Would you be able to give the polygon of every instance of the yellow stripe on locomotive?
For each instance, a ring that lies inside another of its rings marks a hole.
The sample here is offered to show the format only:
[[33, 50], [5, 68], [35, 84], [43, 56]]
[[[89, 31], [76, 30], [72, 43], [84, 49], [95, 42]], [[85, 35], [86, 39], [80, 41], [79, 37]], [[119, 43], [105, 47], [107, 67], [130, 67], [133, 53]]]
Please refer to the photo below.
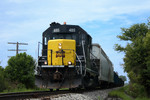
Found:
[[53, 40], [49, 40], [48, 43], [48, 51], [47, 55], [48, 53], [47, 57], [48, 61], [48, 65], [52, 65], [56, 66], [59, 65], [57, 66], [65, 65], [63, 66], [74, 65], [75, 67], [76, 61], [76, 53], [75, 55], [76, 49], [76, 44], [75, 40], [63, 39], [57, 39]]

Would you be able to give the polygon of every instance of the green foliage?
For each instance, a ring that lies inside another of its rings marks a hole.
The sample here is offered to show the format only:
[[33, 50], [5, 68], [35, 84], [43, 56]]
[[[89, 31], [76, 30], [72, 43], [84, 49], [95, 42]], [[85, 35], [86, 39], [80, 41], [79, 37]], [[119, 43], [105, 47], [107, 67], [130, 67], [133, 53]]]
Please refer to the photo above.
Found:
[[[11, 82], [15, 82], [17, 83], [24, 84], [26, 88], [32, 88], [34, 87], [34, 83], [35, 79], [34, 74], [35, 62], [33, 58], [29, 55], [28, 55], [25, 53], [21, 53], [13, 57], [11, 57], [8, 61], [8, 65], [5, 69], [5, 74], [6, 72], [5, 76], [9, 79], [10, 79]], [[22, 84], [21, 88], [23, 86]]]
[[134, 99], [130, 97], [124, 92], [126, 88], [127, 87], [122, 87], [117, 90], [114, 90], [110, 92], [109, 92], [108, 96], [111, 97], [118, 97], [123, 99], [124, 100], [132, 100]]
[[149, 92], [150, 90], [150, 29], [146, 36], [144, 40], [144, 47], [146, 50], [145, 51], [147, 52], [147, 56], [145, 56], [145, 62], [146, 68], [144, 68], [142, 73], [142, 77], [144, 77], [148, 80], [142, 80], [142, 82], [145, 83], [146, 88], [147, 87], [149, 87]]
[[126, 77], [127, 76], [120, 75], [119, 78], [120, 78], [125, 82], [127, 80]]
[[15, 92], [25, 92], [38, 91], [49, 91], [49, 89], [45, 89], [41, 88], [43, 89], [40, 88], [28, 89], [24, 87], [20, 87], [22, 88], [13, 88], [4, 90], [2, 93], [6, 93]]
[[100, 96], [98, 96], [98, 100], [102, 100]]
[[135, 100], [150, 100], [150, 98], [144, 97], [140, 98], [136, 98]]
[[122, 32], [122, 35], [117, 36], [120, 40], [129, 41], [130, 41], [134, 42], [136, 38], [139, 38], [137, 37], [141, 36], [145, 37], [147, 32], [148, 32], [148, 26], [144, 23], [140, 24], [135, 24], [133, 25], [129, 28], [121, 28]]
[[4, 68], [3, 70], [2, 66], [0, 66], [0, 92], [1, 92], [7, 88], [7, 82], [4, 77]]
[[[131, 88], [130, 85], [128, 85], [124, 87], [122, 87], [116, 90], [113, 90], [113, 91], [109, 92], [109, 94], [108, 94], [109, 97], [119, 97], [119, 98], [122, 98], [123, 100], [150, 100], [150, 98], [148, 98], [146, 96], [144, 96], [145, 94], [144, 93], [145, 93], [145, 90], [142, 91], [142, 89], [141, 89], [141, 92], [139, 92], [139, 94], [136, 94], [137, 96], [136, 96], [137, 98], [130, 97], [129, 95], [132, 95], [128, 93], [129, 92], [128, 90], [130, 90], [130, 92], [132, 92], [129, 88]], [[138, 86], [138, 88], [135, 86], [136, 88], [135, 89], [141, 88], [141, 86]], [[140, 94], [144, 94], [142, 97], [141, 96]], [[138, 92], [139, 90], [137, 90], [135, 92], [137, 91]], [[144, 93], [143, 92], [144, 92]], [[139, 95], [140, 95], [140, 96]]]
[[135, 98], [140, 97], [146, 97], [147, 96], [146, 91], [144, 86], [136, 83], [131, 83], [133, 84], [128, 85], [126, 89], [127, 94], [130, 95]]
[[134, 96], [140, 93], [137, 92], [137, 91], [141, 92], [143, 89], [143, 92], [146, 88], [148, 94], [150, 94], [150, 33], [149, 24], [150, 22], [148, 22], [148, 24], [143, 23], [139, 24], [135, 24], [133, 25], [129, 28], [121, 28], [122, 32], [121, 35], [117, 36], [120, 40], [127, 41], [128, 41], [127, 45], [124, 47], [118, 44], [115, 45], [115, 50], [119, 51], [120, 52], [125, 52], [125, 56], [123, 60], [124, 60], [124, 71], [126, 71], [127, 72], [131, 82], [132, 83], [130, 87], [131, 87], [130, 90], [132, 90], [133, 93], [130, 93]]

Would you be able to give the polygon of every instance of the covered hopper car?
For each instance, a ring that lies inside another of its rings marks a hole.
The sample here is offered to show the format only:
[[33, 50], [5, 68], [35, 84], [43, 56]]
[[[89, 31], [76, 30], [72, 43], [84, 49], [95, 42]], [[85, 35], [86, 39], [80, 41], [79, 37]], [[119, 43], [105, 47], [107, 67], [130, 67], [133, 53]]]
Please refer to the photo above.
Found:
[[[55, 89], [66, 88], [76, 88], [97, 87], [120, 86], [124, 85], [118, 81], [115, 80], [118, 78], [114, 78], [116, 74], [114, 76], [114, 71], [112, 62], [109, 59], [104, 51], [100, 46], [99, 44], [92, 44], [92, 39], [90, 35], [78, 25], [70, 25], [64, 24], [62, 25], [58, 23], [52, 22], [54, 23], [51, 23], [49, 28], [43, 32], [42, 41], [42, 56], [39, 56], [38, 61], [38, 66], [36, 69], [37, 73], [36, 76], [36, 80], [35, 82], [38, 87], [43, 88]], [[116, 86], [115, 82], [117, 82]]]

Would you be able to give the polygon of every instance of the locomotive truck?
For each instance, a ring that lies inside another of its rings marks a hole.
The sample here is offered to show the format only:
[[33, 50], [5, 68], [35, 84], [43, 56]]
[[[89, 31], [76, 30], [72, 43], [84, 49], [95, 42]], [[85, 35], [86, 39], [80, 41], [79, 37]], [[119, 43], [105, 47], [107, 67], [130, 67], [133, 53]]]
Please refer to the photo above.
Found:
[[37, 73], [35, 82], [38, 87], [43, 88], [55, 89], [66, 88], [71, 88], [69, 89], [76, 88], [97, 87], [105, 87], [122, 86], [124, 83], [118, 76], [114, 71], [112, 62], [111, 62], [106, 54], [99, 44], [92, 43], [92, 37], [84, 30], [79, 26], [77, 25], [68, 25], [65, 23], [61, 25], [61, 24], [54, 22], [52, 23], [51, 23], [49, 28], [44, 31], [42, 37], [42, 56], [38, 56], [38, 66], [36, 69]]

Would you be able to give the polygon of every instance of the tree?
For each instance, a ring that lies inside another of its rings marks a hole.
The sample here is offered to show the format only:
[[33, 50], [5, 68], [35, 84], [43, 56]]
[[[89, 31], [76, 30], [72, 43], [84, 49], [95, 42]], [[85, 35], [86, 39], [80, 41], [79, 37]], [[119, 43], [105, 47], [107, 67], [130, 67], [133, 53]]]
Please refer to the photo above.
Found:
[[7, 88], [7, 83], [4, 76], [4, 67], [3, 69], [1, 65], [0, 68], [0, 92], [1, 92]]
[[5, 69], [6, 76], [13, 82], [19, 82], [25, 85], [27, 89], [28, 88], [32, 88], [34, 87], [34, 83], [35, 79], [34, 74], [35, 62], [33, 58], [34, 57], [30, 57], [32, 56], [25, 54], [27, 53], [19, 53], [21, 54], [17, 54], [16, 56], [11, 57], [8, 61], [8, 65]]
[[129, 28], [121, 28], [122, 32], [121, 35], [117, 36], [120, 40], [127, 41], [127, 45], [124, 47], [118, 44], [115, 45], [115, 50], [121, 52], [125, 52], [125, 56], [123, 60], [124, 60], [124, 71], [128, 73], [128, 77], [130, 78], [131, 83], [134, 83], [139, 84], [139, 85], [134, 85], [137, 86], [141, 85], [142, 86], [144, 86], [147, 91], [147, 93], [150, 93], [150, 59], [150, 36], [149, 21], [148, 24], [143, 23], [139, 24], [135, 24], [133, 25]]
[[125, 82], [127, 80], [126, 77], [127, 76], [120, 75], [119, 78], [120, 78]]
[[3, 72], [4, 68], [3, 70], [2, 66], [0, 66], [0, 91], [1, 93], [4, 89], [4, 76]]

